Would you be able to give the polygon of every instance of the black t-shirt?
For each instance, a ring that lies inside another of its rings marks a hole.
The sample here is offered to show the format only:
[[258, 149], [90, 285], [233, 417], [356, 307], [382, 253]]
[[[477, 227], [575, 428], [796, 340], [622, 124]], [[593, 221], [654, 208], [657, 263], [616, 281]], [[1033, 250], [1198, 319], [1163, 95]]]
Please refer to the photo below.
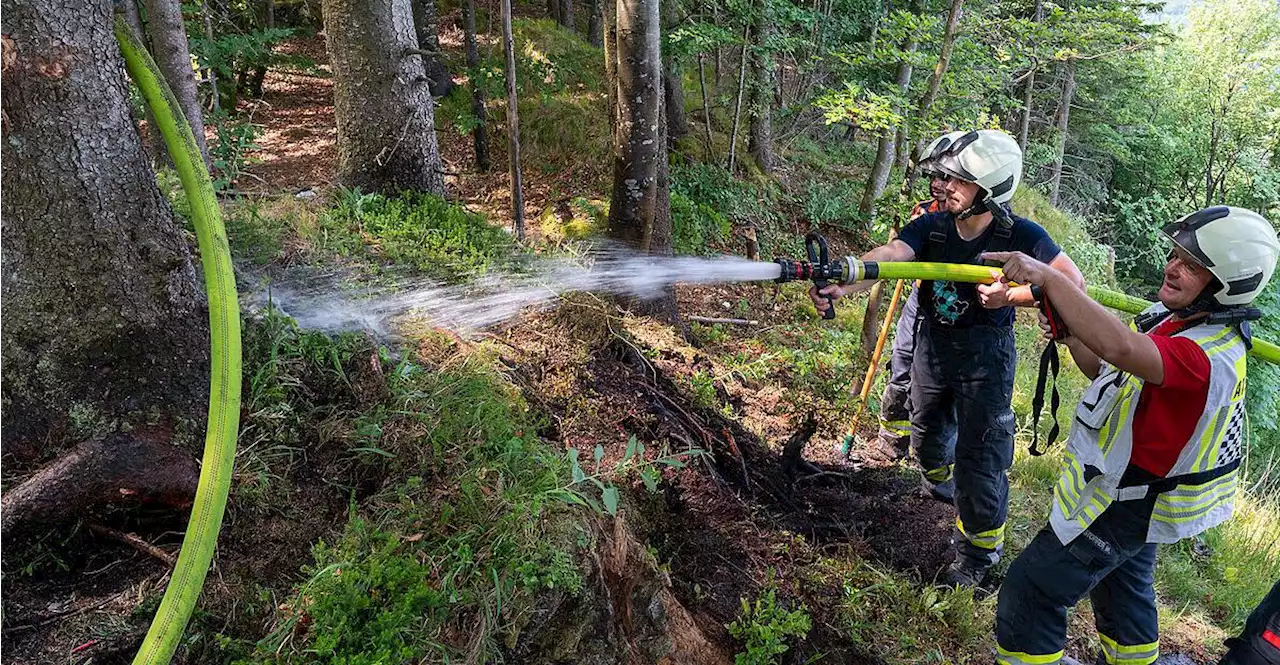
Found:
[[[995, 219], [982, 234], [972, 240], [962, 240], [956, 228], [955, 215], [944, 211], [922, 215], [902, 229], [897, 237], [915, 250], [916, 261], [923, 261], [982, 265], [981, 253], [985, 251], [1021, 251], [1047, 264], [1062, 251], [1042, 227], [1027, 219], [1011, 215], [1012, 227], [1004, 233]], [[922, 314], [935, 324], [961, 328], [976, 326], [1011, 326], [1014, 319], [1014, 308], [985, 309], [979, 302], [975, 284], [940, 281], [923, 281], [919, 298]]]

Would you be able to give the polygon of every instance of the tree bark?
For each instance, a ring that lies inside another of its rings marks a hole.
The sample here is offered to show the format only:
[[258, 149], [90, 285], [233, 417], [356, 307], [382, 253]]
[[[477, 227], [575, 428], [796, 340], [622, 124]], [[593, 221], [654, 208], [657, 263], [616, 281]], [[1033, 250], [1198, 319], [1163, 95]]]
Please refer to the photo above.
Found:
[[123, 63], [113, 34], [110, 2], [84, 4], [55, 0], [3, 0], [5, 40], [12, 39], [3, 66], [2, 219], [4, 334], [0, 341], [4, 456], [23, 465], [52, 458], [80, 431], [104, 432], [140, 424], [153, 416], [187, 421], [200, 418], [208, 399], [208, 331], [205, 305], [182, 231], [155, 182], [130, 115]]
[[[264, 63], [256, 68], [251, 79], [250, 88], [250, 95], [257, 99], [261, 99], [263, 95], [263, 86], [268, 68]], [[263, 4], [264, 14], [264, 27], [267, 29], [275, 29], [275, 4], [274, 0], [264, 0]]]
[[771, 175], [775, 166], [773, 143], [772, 110], [776, 88], [775, 69], [772, 54], [767, 52], [768, 42], [774, 30], [773, 21], [767, 10], [767, 3], [760, 3], [761, 19], [756, 34], [756, 52], [754, 58], [754, 79], [753, 100], [748, 131], [748, 150], [763, 173]]
[[397, 193], [402, 190], [414, 190], [441, 195], [445, 194], [438, 145], [434, 127], [434, 109], [421, 59], [407, 54], [417, 46], [409, 0], [324, 0], [323, 11], [327, 45], [334, 76], [334, 91], [339, 157], [338, 179], [342, 184], [369, 192]]
[[559, 12], [561, 25], [571, 31], [576, 31], [573, 0], [560, 0], [560, 6]]
[[1076, 67], [1076, 60], [1068, 58], [1063, 64], [1063, 83], [1062, 94], [1056, 118], [1057, 144], [1055, 148], [1055, 158], [1051, 167], [1050, 186], [1050, 204], [1057, 206], [1060, 199], [1060, 188], [1069, 124], [1070, 107], [1074, 96], [1076, 85], [1075, 77]]
[[524, 208], [520, 159], [519, 124], [513, 37], [511, 0], [501, 0], [504, 35], [504, 46], [506, 66], [507, 102], [508, 107], [509, 165], [513, 219], [513, 227], [517, 239], [524, 240]]
[[146, 0], [147, 16], [147, 26], [153, 56], [176, 98], [181, 111], [189, 122], [206, 165], [210, 164], [204, 131], [203, 115], [198, 99], [196, 84], [191, 63], [191, 58], [179, 0]]
[[700, 53], [698, 56], [698, 66], [699, 80], [703, 107], [706, 153], [704, 160], [706, 162], [714, 162], [714, 146], [712, 138], [712, 121], [711, 102], [707, 92], [704, 61], [704, 55]]
[[[670, 56], [664, 53], [662, 67], [663, 84], [668, 146], [669, 151], [674, 152], [675, 144], [678, 139], [688, 134], [689, 126], [685, 111], [685, 104], [681, 73], [679, 67]], [[675, 0], [660, 0], [663, 30], [668, 31], [674, 30], [678, 24], [678, 19], [675, 13]]]
[[[211, 92], [211, 107], [216, 117], [220, 112], [220, 105], [221, 101], [216, 70], [211, 66], [205, 69], [205, 80]], [[212, 43], [214, 35], [211, 19], [211, 14], [207, 0], [201, 0], [201, 12], [206, 41]]]
[[588, 40], [591, 45], [599, 48], [603, 46], [603, 33], [601, 19], [602, 3], [598, 0], [590, 0], [589, 7], [590, 14], [588, 22]]
[[913, 128], [915, 123], [927, 120], [940, 88], [942, 80], [948, 68], [957, 29], [962, 12], [963, 0], [951, 0], [947, 21], [940, 46], [939, 58], [932, 72], [928, 86], [917, 107], [916, 118], [903, 133], [898, 145], [903, 146], [899, 151], [903, 153], [909, 144], [913, 159], [905, 159], [906, 169], [904, 174], [902, 192], [904, 197], [909, 192], [915, 177], [915, 172], [919, 159], [915, 153], [919, 150], [919, 142], [915, 140]]
[[744, 26], [743, 43], [740, 56], [740, 72], [737, 95], [734, 112], [734, 117], [730, 139], [728, 167], [729, 172], [733, 173], [736, 160], [736, 149], [746, 84], [746, 74], [748, 62], [748, 53], [750, 25]]
[[[477, 81], [472, 79], [472, 111], [477, 123], [473, 131], [473, 139], [475, 158], [478, 172], [487, 172], [490, 167], [487, 138], [487, 117], [484, 91]], [[479, 62], [475, 23], [475, 0], [465, 0], [463, 4], [465, 36], [466, 61], [472, 77], [479, 73]]]
[[[671, 255], [672, 245], [666, 142], [666, 125], [661, 58], [661, 26], [659, 0], [606, 0], [604, 9], [606, 58], [612, 127], [613, 183], [608, 222], [608, 236], [648, 254]], [[668, 289], [663, 296], [641, 303], [629, 303], [633, 309], [672, 320], [676, 316], [674, 293]]]
[[[1019, 145], [1024, 155], [1026, 151], [1029, 137], [1029, 130], [1036, 74], [1036, 67], [1034, 63], [1026, 78], [1024, 90], [1023, 108], [1021, 114], [1019, 126]], [[1037, 23], [1043, 20], [1043, 0], [1036, 0], [1034, 8], [1033, 21]]]
[[440, 49], [438, 37], [438, 13], [436, 0], [408, 0], [411, 4], [416, 38], [425, 74], [429, 81], [430, 94], [434, 98], [446, 96], [454, 87], [452, 77], [440, 56]]
[[[905, 144], [905, 136], [901, 125], [892, 131], [886, 129], [881, 135], [878, 142], [876, 159], [863, 194], [859, 210], [860, 214], [868, 219], [872, 219], [875, 212], [875, 204], [886, 188], [891, 170], [898, 161], [898, 155], [906, 150], [895, 150], [900, 141]], [[895, 80], [899, 95], [904, 98], [909, 92], [913, 71], [913, 67], [908, 56], [897, 64]], [[908, 35], [904, 50], [910, 56], [916, 49], [918, 44], [917, 35], [913, 32]], [[867, 312], [872, 313], [870, 303]], [[878, 311], [878, 299], [872, 299], [877, 304]]]

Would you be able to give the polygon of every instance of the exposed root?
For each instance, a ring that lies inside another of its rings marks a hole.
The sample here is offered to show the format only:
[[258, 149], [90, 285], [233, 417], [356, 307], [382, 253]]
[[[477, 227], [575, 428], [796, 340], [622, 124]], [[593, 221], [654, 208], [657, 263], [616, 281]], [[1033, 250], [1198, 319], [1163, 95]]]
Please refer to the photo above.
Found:
[[186, 451], [170, 444], [168, 433], [155, 429], [116, 434], [82, 443], [4, 495], [0, 503], [0, 531], [6, 539], [33, 525], [46, 527], [79, 518], [96, 508], [109, 504], [133, 501], [151, 502], [178, 507], [189, 506], [195, 493], [199, 476], [198, 464]]

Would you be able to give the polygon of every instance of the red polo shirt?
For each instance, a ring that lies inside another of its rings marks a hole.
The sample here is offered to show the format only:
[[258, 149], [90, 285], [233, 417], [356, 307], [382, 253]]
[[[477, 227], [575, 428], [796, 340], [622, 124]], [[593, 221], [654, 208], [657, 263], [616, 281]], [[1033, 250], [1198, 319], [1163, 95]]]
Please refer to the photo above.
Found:
[[1133, 448], [1130, 464], [1159, 477], [1166, 476], [1192, 436], [1206, 405], [1210, 378], [1210, 362], [1204, 350], [1190, 338], [1169, 336], [1180, 331], [1184, 323], [1165, 320], [1148, 334], [1161, 353], [1164, 367], [1164, 382], [1160, 385], [1145, 384], [1140, 396], [1133, 425]]

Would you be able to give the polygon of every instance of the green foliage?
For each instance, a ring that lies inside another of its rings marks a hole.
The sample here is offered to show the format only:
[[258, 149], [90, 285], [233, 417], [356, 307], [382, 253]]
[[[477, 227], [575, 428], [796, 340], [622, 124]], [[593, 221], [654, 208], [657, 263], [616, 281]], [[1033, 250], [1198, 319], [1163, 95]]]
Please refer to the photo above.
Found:
[[733, 230], [729, 220], [708, 205], [696, 202], [684, 195], [673, 191], [670, 195], [670, 204], [674, 249], [677, 254], [695, 255], [700, 254], [718, 254], [713, 245], [726, 241]]
[[433, 195], [418, 193], [406, 193], [398, 197], [362, 193], [357, 190], [342, 189], [335, 208], [322, 217], [323, 236], [318, 239], [324, 248], [346, 256], [367, 252], [389, 261], [412, 266], [425, 273], [447, 281], [459, 281], [497, 268], [514, 255], [516, 246], [512, 238], [504, 231], [488, 223], [483, 217]]
[[694, 228], [724, 229], [722, 219], [733, 225], [755, 226], [762, 255], [800, 255], [803, 251], [803, 234], [784, 225], [785, 220], [778, 211], [779, 192], [773, 185], [747, 182], [736, 179], [723, 167], [709, 164], [691, 164], [671, 167], [671, 191], [674, 217], [678, 198], [682, 196], [703, 220]]
[[214, 173], [213, 183], [215, 190], [223, 190], [231, 187], [254, 160], [249, 156], [250, 152], [261, 148], [255, 141], [261, 135], [262, 127], [251, 122], [231, 117], [224, 112], [220, 112], [207, 117], [215, 127], [216, 140], [208, 147]]
[[744, 643], [745, 652], [735, 655], [735, 665], [772, 665], [779, 662], [778, 657], [787, 652], [789, 648], [787, 640], [793, 637], [805, 638], [811, 627], [811, 620], [804, 607], [790, 611], [777, 600], [777, 586], [771, 576], [763, 593], [751, 604], [743, 597], [738, 618], [725, 627], [734, 638]]
[[814, 225], [824, 225], [851, 231], [859, 229], [865, 222], [859, 210], [861, 199], [861, 191], [846, 181], [827, 182], [816, 180], [808, 180], [798, 195], [805, 217]]

